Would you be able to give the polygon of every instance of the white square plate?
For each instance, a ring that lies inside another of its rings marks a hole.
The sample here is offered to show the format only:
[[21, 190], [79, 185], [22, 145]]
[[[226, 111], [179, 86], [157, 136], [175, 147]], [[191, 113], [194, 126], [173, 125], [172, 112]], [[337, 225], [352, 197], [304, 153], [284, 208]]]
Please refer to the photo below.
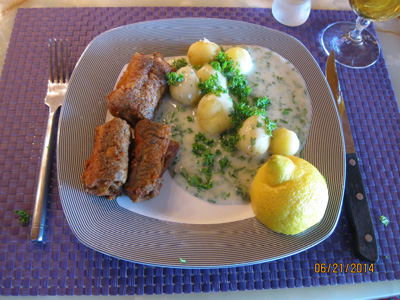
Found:
[[[333, 98], [324, 76], [315, 60], [302, 43], [287, 34], [261, 26], [237, 21], [214, 19], [189, 18], [152, 21], [124, 26], [105, 32], [94, 39], [87, 47], [77, 64], [71, 78], [60, 117], [57, 159], [59, 189], [62, 206], [69, 226], [80, 242], [97, 251], [122, 259], [150, 265], [186, 268], [224, 267], [251, 264], [269, 261], [292, 255], [305, 250], [321, 242], [332, 233], [337, 223], [341, 209], [344, 189], [345, 169], [344, 143], [341, 127]], [[191, 224], [167, 221], [139, 214], [120, 206], [117, 202], [85, 194], [81, 182], [84, 162], [92, 153], [95, 127], [104, 123], [107, 108], [105, 96], [111, 91], [123, 66], [128, 63], [135, 52], [152, 53], [156, 51], [166, 56], [185, 55], [188, 48], [192, 43], [205, 37], [218, 44], [238, 44], [259, 45], [273, 50], [293, 63], [305, 80], [311, 98], [313, 114], [309, 137], [301, 156], [319, 169], [327, 181], [330, 199], [325, 215], [321, 222], [301, 234], [290, 236], [274, 233], [252, 217], [219, 224]]]

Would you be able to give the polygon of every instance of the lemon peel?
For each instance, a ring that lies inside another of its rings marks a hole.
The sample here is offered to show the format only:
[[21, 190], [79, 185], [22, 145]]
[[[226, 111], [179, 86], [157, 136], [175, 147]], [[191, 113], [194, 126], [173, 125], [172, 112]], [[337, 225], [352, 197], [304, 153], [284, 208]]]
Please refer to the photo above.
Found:
[[272, 230], [276, 232], [291, 235], [297, 234], [304, 231], [319, 222], [322, 218], [326, 210], [329, 196], [326, 181], [319, 171], [310, 163], [303, 159], [293, 156], [272, 155], [268, 161], [258, 170], [251, 187], [251, 201], [253, 210], [258, 220]]

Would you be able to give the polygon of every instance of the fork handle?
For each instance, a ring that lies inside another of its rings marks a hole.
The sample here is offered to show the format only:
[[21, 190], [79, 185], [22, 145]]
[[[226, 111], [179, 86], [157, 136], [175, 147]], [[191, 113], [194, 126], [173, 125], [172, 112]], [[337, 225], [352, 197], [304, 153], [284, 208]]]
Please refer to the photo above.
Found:
[[49, 180], [52, 162], [52, 156], [49, 155], [52, 148], [53, 142], [52, 144], [54, 133], [55, 135], [54, 125], [55, 115], [58, 108], [54, 109], [50, 109], [44, 143], [43, 147], [41, 163], [37, 189], [33, 214], [32, 221], [31, 233], [30, 237], [31, 241], [36, 242], [45, 243], [45, 229], [47, 214], [48, 190], [49, 184]]

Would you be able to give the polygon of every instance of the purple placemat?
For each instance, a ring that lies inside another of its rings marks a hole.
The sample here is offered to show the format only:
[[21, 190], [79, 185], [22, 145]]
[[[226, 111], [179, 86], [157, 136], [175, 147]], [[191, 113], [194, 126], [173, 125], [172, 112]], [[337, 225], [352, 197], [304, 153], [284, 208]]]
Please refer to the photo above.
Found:
[[[277, 23], [272, 16], [270, 9], [252, 8], [208, 8], [146, 7], [141, 8], [79, 8], [19, 9], [17, 15], [0, 83], [0, 132], [1, 136], [0, 153], [0, 295], [115, 295], [191, 293], [337, 285], [400, 279], [400, 235], [399, 231], [400, 211], [399, 188], [400, 144], [399, 125], [400, 115], [386, 66], [382, 56], [374, 66], [360, 70], [339, 67], [339, 74], [353, 132], [380, 246], [380, 260], [372, 267], [356, 259], [353, 254], [352, 238], [344, 209], [334, 234], [320, 244], [299, 254], [272, 262], [233, 268], [207, 269], [178, 269], [155, 267], [119, 260], [94, 251], [79, 243], [71, 232], [66, 222], [58, 196], [55, 164], [51, 184], [47, 244], [34, 246], [29, 240], [30, 227], [22, 227], [14, 211], [22, 209], [32, 213], [43, 140], [47, 119], [47, 109], [43, 102], [47, 88], [47, 39], [54, 37], [70, 39], [72, 59], [75, 63], [87, 45], [94, 37], [108, 29], [127, 24], [148, 20], [184, 17], [207, 17], [239, 20], [259, 24], [288, 33], [302, 41], [323, 68], [326, 59], [319, 41], [320, 31], [332, 22], [343, 20], [354, 21], [355, 17], [351, 11], [312, 11], [309, 20], [300, 27], [292, 28]], [[380, 220], [382, 214], [390, 220], [389, 226], [384, 226]], [[326, 270], [320, 265], [326, 263]], [[351, 264], [357, 264], [353, 271]]]

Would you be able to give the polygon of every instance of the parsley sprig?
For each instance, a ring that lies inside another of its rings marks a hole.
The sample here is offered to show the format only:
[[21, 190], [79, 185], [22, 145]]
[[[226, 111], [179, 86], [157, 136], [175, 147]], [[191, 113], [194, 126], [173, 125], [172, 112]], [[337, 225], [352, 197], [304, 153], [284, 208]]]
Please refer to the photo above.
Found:
[[188, 63], [186, 59], [182, 58], [179, 59], [175, 60], [174, 60], [171, 65], [177, 69], [177, 70], [188, 65]]
[[221, 144], [224, 149], [229, 152], [233, 152], [237, 150], [237, 146], [236, 145], [240, 138], [238, 133], [245, 120], [250, 117], [254, 115], [262, 116], [264, 125], [260, 123], [256, 125], [260, 127], [264, 126], [264, 130], [268, 135], [272, 135], [272, 131], [277, 128], [276, 123], [269, 119], [267, 115], [266, 111], [271, 102], [267, 97], [253, 98], [253, 105], [250, 104], [246, 97], [242, 97], [233, 103], [233, 112], [231, 115], [231, 121], [233, 126], [227, 130], [221, 133], [220, 137], [221, 139]]
[[183, 73], [179, 74], [175, 72], [171, 72], [166, 74], [167, 82], [168, 85], [176, 85], [184, 80], [184, 75]]
[[251, 89], [248, 85], [248, 83], [244, 75], [240, 73], [239, 69], [235, 68], [233, 60], [229, 56], [226, 52], [222, 51], [210, 62], [212, 67], [223, 74], [227, 79], [228, 83], [228, 87], [232, 94], [236, 96], [240, 99], [241, 98], [245, 98], [251, 93]]
[[30, 216], [31, 215], [23, 210], [17, 210], [19, 211], [14, 211], [19, 217], [20, 222], [25, 225], [29, 224]]
[[388, 226], [390, 222], [389, 221], [389, 220], [386, 216], [382, 215], [381, 215], [380, 219], [382, 223], [384, 226]]
[[200, 83], [199, 81], [198, 86], [203, 95], [210, 93], [213, 93], [218, 96], [220, 96], [222, 92], [223, 93], [228, 93], [226, 92], [228, 91], [218, 84], [218, 74], [211, 74], [209, 78], [210, 79], [208, 79], [204, 81], [200, 80]]
[[[222, 147], [229, 152], [233, 152], [237, 150], [237, 143], [239, 140], [238, 132], [246, 119], [254, 115], [262, 116], [264, 121], [266, 134], [271, 135], [273, 130], [277, 127], [275, 122], [271, 121], [267, 116], [266, 111], [272, 101], [267, 97], [261, 97], [253, 99], [252, 103], [249, 102], [248, 97], [251, 93], [251, 89], [245, 77], [238, 68], [235, 67], [232, 59], [222, 50], [210, 63], [212, 67], [223, 74], [227, 78], [229, 91], [238, 99], [233, 102], [233, 111], [231, 115], [232, 127], [226, 130], [220, 135]], [[211, 79], [209, 83], [211, 85], [217, 82], [218, 77]]]

